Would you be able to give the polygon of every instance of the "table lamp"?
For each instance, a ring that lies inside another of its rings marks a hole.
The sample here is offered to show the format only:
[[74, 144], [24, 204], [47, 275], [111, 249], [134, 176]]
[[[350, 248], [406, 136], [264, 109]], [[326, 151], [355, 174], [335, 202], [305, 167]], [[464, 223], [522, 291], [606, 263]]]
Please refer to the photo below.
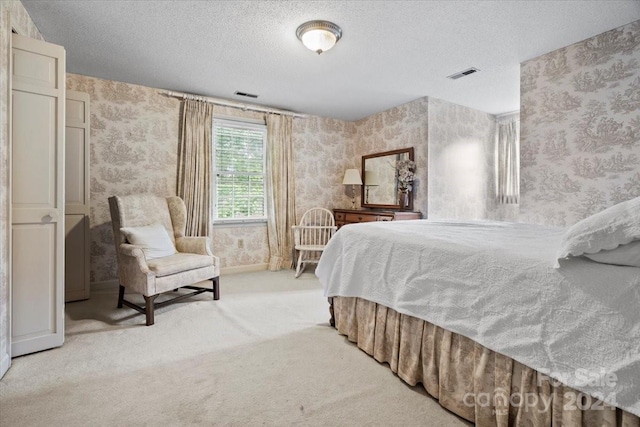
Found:
[[356, 208], [355, 202], [356, 198], [355, 191], [355, 185], [362, 185], [362, 181], [358, 169], [346, 169], [343, 181], [343, 185], [351, 185], [352, 209], [355, 210]]

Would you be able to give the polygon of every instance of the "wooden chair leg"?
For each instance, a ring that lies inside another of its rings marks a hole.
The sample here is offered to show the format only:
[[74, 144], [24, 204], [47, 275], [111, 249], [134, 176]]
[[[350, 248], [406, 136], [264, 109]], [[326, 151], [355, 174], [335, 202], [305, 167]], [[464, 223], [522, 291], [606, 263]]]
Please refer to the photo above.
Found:
[[152, 296], [144, 296], [145, 302], [146, 325], [149, 326], [154, 324], [154, 301], [157, 296], [158, 295], [154, 295]]
[[119, 294], [117, 308], [122, 308], [123, 306], [123, 301], [125, 290], [124, 286], [120, 285], [119, 288]]
[[213, 298], [214, 300], [218, 300], [221, 298], [220, 297], [219, 276], [212, 279], [213, 285]]

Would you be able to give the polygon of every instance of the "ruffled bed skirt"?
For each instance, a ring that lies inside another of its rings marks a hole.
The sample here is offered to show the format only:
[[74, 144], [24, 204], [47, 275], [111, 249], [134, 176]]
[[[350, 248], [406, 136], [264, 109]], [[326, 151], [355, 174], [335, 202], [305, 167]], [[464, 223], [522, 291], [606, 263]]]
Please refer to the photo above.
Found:
[[510, 358], [490, 350], [470, 339], [411, 316], [400, 314], [392, 309], [360, 298], [346, 297], [333, 297], [333, 306], [336, 330], [378, 361], [388, 363], [392, 371], [411, 386], [421, 383], [429, 394], [439, 400], [440, 405], [463, 418], [482, 426], [609, 426], [640, 427], [640, 418], [634, 415], [598, 401], [533, 370]]

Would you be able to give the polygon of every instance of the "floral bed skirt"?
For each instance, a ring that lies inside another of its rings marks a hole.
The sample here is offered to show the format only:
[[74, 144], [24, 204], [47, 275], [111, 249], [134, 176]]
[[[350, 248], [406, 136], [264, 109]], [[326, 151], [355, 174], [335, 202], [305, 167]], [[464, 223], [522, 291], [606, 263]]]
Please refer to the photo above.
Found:
[[640, 417], [603, 403], [558, 382], [508, 357], [490, 350], [470, 339], [411, 316], [400, 314], [392, 309], [360, 298], [346, 297], [332, 297], [336, 330], [378, 361], [388, 363], [392, 371], [410, 385], [422, 384], [427, 393], [439, 400], [441, 406], [479, 426], [607, 426], [640, 427]]

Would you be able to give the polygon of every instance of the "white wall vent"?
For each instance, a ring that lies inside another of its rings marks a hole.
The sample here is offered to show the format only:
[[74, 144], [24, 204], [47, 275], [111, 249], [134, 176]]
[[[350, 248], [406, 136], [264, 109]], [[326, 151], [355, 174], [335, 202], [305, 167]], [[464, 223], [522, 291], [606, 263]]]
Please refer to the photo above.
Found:
[[475, 73], [479, 71], [479, 69], [472, 67], [470, 68], [465, 70], [451, 75], [447, 77], [447, 78], [455, 80], [469, 75]]

